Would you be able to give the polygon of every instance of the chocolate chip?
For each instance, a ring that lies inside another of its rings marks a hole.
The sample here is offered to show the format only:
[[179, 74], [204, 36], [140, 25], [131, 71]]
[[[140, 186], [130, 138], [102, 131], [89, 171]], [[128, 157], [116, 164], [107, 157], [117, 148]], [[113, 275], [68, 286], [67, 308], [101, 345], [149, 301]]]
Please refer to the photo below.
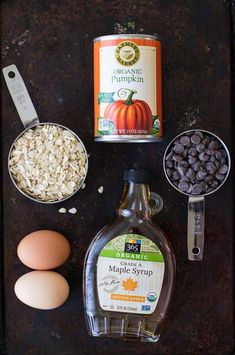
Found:
[[202, 161], [207, 161], [209, 159], [209, 155], [208, 155], [204, 152], [200, 154], [199, 155], [199, 159]]
[[194, 163], [192, 167], [194, 171], [199, 171], [199, 170], [201, 167], [201, 162], [196, 162], [195, 165]]
[[215, 153], [215, 158], [218, 160], [220, 160], [222, 157], [221, 151], [216, 150]]
[[213, 189], [217, 188], [219, 184], [217, 181], [212, 181], [210, 185]]
[[228, 170], [228, 166], [225, 164], [223, 165], [219, 168], [218, 173], [222, 174], [226, 174]]
[[200, 161], [201, 167], [202, 168], [204, 168], [205, 167], [206, 161]]
[[211, 174], [214, 174], [216, 170], [216, 167], [214, 163], [212, 162], [207, 162], [205, 166], [206, 171]]
[[200, 195], [201, 191], [202, 193], [202, 188], [200, 184], [195, 184], [192, 188], [192, 194], [199, 195]]
[[204, 136], [203, 140], [202, 141], [203, 144], [208, 145], [210, 141], [210, 140], [208, 136]]
[[210, 156], [209, 160], [212, 162], [215, 162], [216, 158], [214, 156]]
[[203, 179], [207, 176], [207, 172], [204, 170], [199, 170], [196, 175], [196, 178], [200, 181], [205, 180]]
[[211, 149], [216, 149], [216, 143], [215, 145], [216, 142], [212, 139], [208, 145], [208, 148]]
[[205, 191], [208, 187], [208, 186], [203, 180], [200, 184], [200, 185], [202, 189], [202, 191]]
[[208, 148], [213, 149], [214, 150], [219, 149], [220, 144], [216, 141], [215, 141], [213, 138], [209, 144], [208, 143]]
[[183, 153], [183, 157], [186, 158], [188, 155], [188, 149], [185, 149]]
[[172, 175], [172, 170], [168, 168], [167, 167], [166, 172], [168, 177], [171, 177]]
[[197, 151], [196, 148], [193, 147], [189, 148], [188, 153], [188, 154], [192, 156], [196, 156], [197, 155]]
[[208, 175], [210, 176], [206, 176], [204, 180], [207, 184], [208, 183], [212, 180], [213, 180], [214, 176], [213, 178], [213, 175]]
[[188, 163], [186, 161], [182, 160], [178, 162], [178, 167], [188, 168], [186, 167], [188, 167]]
[[178, 166], [178, 162], [174, 162], [174, 169], [177, 170]]
[[201, 139], [201, 141], [204, 137], [203, 133], [201, 131], [197, 131], [196, 130], [195, 135], [198, 135]]
[[206, 150], [206, 146], [202, 143], [201, 143], [197, 145], [196, 148], [197, 152], [200, 153], [204, 152]]
[[173, 151], [169, 151], [171, 152], [166, 156], [166, 160], [171, 160], [173, 156], [174, 152], [173, 154]]
[[191, 179], [193, 178], [194, 180], [195, 176], [195, 173], [193, 169], [192, 168], [188, 168], [190, 169], [187, 169], [186, 174], [187, 177]]
[[225, 150], [221, 149], [220, 151], [222, 159], [223, 158], [227, 158], [227, 154]]
[[180, 142], [183, 146], [187, 146], [190, 142], [190, 138], [187, 136], [183, 136], [180, 138]]
[[198, 144], [201, 142], [201, 138], [197, 135], [195, 134], [191, 137], [191, 141], [192, 143], [197, 145]]
[[220, 161], [221, 166], [222, 165], [225, 164], [226, 160], [225, 158], [221, 158]]
[[180, 166], [179, 165], [177, 169], [180, 175], [183, 176], [185, 175], [186, 168]]
[[175, 144], [174, 149], [174, 151], [178, 154], [182, 154], [184, 151], [184, 146], [182, 144], [178, 143], [179, 144]]
[[217, 180], [221, 181], [224, 180], [225, 176], [217, 172], [215, 176]]
[[191, 165], [195, 164], [197, 161], [197, 159], [195, 157], [191, 156], [189, 156], [188, 159], [188, 163]]
[[182, 160], [183, 158], [181, 156], [177, 155], [173, 155], [173, 160], [176, 162], [178, 162]]
[[207, 153], [210, 157], [211, 156], [215, 155], [215, 150], [211, 148], [206, 150], [206, 155]]
[[189, 186], [187, 182], [183, 182], [183, 181], [179, 183], [178, 186], [179, 190], [185, 192], [188, 190]]
[[190, 181], [189, 177], [185, 176], [181, 176], [180, 180], [186, 182], [190, 182]]
[[174, 171], [172, 176], [173, 180], [179, 180], [180, 179], [180, 175], [178, 171]]
[[166, 167], [169, 168], [173, 168], [173, 162], [168, 160], [168, 161], [165, 162]]

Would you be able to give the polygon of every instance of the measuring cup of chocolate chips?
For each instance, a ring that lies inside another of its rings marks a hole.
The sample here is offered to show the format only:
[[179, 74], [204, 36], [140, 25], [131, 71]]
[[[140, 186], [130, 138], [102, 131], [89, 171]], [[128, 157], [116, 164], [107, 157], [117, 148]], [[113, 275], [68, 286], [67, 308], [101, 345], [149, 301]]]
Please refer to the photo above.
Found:
[[189, 196], [188, 205], [188, 221], [187, 236], [188, 256], [189, 260], [198, 261], [202, 260], [203, 256], [204, 242], [205, 206], [205, 196], [213, 193], [219, 189], [225, 182], [229, 174], [231, 163], [229, 151], [223, 141], [217, 136], [209, 131], [198, 129], [192, 129], [184, 132], [175, 137], [169, 144], [164, 154], [163, 161], [164, 172], [167, 179], [172, 186], [178, 191], [185, 195]]
[[46, 122], [40, 123], [35, 109], [23, 80], [15, 65], [11, 65], [3, 69], [3, 74], [9, 91], [25, 129], [20, 133], [11, 146], [8, 157], [8, 170], [12, 181], [16, 188], [25, 196], [34, 201], [42, 203], [49, 204], [61, 202], [69, 198], [77, 192], [81, 187], [86, 177], [88, 169], [88, 159], [86, 150], [80, 138], [72, 131], [66, 127], [56, 123]]

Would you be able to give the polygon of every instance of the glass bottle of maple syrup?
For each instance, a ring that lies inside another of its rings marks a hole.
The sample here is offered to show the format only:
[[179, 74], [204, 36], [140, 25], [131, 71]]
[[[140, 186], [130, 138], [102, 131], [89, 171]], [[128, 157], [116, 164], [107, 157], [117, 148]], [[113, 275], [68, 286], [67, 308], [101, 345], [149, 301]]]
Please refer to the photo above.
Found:
[[[117, 217], [100, 231], [93, 240], [86, 254], [83, 280], [85, 313], [89, 335], [107, 337], [118, 337], [124, 339], [138, 339], [145, 342], [156, 342], [159, 338], [162, 326], [172, 295], [175, 270], [175, 260], [173, 251], [164, 233], [150, 218], [161, 209], [161, 199], [159, 195], [150, 192], [150, 174], [144, 171], [126, 170], [124, 175], [125, 185], [123, 195], [117, 213]], [[151, 199], [155, 199], [155, 207], [151, 207]]]

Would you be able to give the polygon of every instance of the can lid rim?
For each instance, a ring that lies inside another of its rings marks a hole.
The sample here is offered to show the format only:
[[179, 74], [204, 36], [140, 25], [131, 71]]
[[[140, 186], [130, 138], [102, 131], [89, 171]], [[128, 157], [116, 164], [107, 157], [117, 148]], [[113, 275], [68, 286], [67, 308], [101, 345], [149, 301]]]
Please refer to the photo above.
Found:
[[123, 39], [128, 38], [140, 38], [148, 40], [152, 40], [154, 39], [160, 41], [161, 41], [159, 37], [160, 36], [155, 35], [143, 34], [114, 34], [110, 35], [105, 35], [94, 38], [93, 42], [95, 42], [105, 40]]

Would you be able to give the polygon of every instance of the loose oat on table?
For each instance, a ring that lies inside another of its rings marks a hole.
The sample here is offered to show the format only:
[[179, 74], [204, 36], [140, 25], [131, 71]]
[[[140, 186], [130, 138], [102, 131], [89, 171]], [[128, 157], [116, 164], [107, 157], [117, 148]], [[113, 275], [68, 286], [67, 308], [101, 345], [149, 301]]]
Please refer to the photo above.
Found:
[[101, 194], [102, 194], [104, 190], [103, 186], [101, 186], [98, 188], [98, 192]]
[[74, 206], [73, 208], [69, 209], [69, 213], [74, 214], [76, 214], [77, 210]]
[[15, 143], [11, 153], [9, 164], [12, 175], [18, 187], [28, 195], [38, 200], [49, 202], [57, 201], [67, 197], [73, 194], [81, 184], [84, 179], [86, 172], [86, 154], [80, 141], [68, 130], [56, 125], [47, 124], [38, 126], [25, 132]]

